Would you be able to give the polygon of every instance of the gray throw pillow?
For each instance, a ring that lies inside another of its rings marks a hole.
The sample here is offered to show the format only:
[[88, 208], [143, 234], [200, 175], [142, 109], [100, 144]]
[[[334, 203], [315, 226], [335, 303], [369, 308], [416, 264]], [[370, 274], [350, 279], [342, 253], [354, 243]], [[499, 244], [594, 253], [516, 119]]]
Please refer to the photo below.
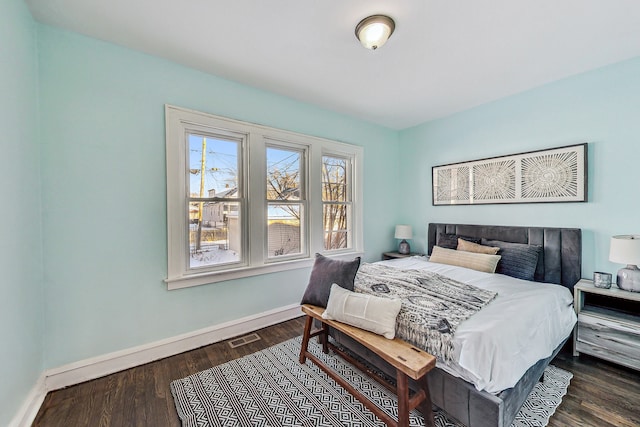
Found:
[[482, 245], [497, 247], [501, 248], [498, 254], [502, 257], [497, 266], [496, 273], [507, 275], [513, 277], [530, 281], [534, 280], [536, 269], [542, 250], [541, 246], [507, 242], [496, 240], [489, 240], [482, 238]]
[[352, 291], [354, 290], [354, 280], [360, 264], [360, 257], [356, 257], [353, 261], [347, 261], [335, 260], [325, 257], [320, 254], [316, 254], [315, 262], [310, 277], [308, 285], [302, 299], [301, 304], [310, 304], [326, 308], [329, 297], [332, 283], [334, 283], [345, 289]]

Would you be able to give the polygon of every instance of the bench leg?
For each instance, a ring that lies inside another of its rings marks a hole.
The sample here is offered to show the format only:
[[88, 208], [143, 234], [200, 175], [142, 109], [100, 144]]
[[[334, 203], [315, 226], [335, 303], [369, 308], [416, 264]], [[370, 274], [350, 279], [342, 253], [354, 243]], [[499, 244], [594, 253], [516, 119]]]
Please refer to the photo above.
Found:
[[313, 319], [311, 316], [307, 316], [306, 320], [305, 325], [299, 360], [302, 365], [306, 362], [306, 356], [310, 335]]
[[397, 370], [397, 387], [398, 409], [398, 427], [409, 427], [409, 392], [408, 379], [407, 375], [403, 373], [399, 370]]
[[408, 376], [397, 369], [396, 379], [397, 381], [398, 413], [398, 427], [404, 427], [409, 426], [409, 414], [412, 409], [416, 407], [422, 412], [424, 419], [424, 425], [427, 427], [434, 427], [435, 423], [428, 384], [426, 375], [417, 381], [421, 389], [415, 394], [413, 398], [409, 398], [410, 391], [408, 383]]
[[323, 322], [322, 325], [322, 329], [323, 333], [320, 336], [322, 344], [323, 352], [324, 354], [328, 354], [329, 351], [328, 346], [329, 329], [329, 325]]
[[421, 388], [425, 393], [425, 398], [419, 407], [420, 412], [424, 415], [425, 426], [430, 427], [434, 427], [435, 423], [431, 400], [429, 386], [428, 387], [427, 374], [417, 381]]

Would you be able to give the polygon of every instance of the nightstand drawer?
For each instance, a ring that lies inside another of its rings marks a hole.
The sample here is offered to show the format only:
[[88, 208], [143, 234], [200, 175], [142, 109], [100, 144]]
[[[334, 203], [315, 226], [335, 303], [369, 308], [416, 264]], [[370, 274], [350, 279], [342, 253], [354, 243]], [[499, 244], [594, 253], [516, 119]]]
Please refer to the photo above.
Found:
[[608, 313], [608, 310], [595, 310], [585, 309], [579, 313], [576, 346], [576, 350], [594, 355], [598, 357], [636, 369], [640, 369], [640, 323], [627, 318], [619, 318]]

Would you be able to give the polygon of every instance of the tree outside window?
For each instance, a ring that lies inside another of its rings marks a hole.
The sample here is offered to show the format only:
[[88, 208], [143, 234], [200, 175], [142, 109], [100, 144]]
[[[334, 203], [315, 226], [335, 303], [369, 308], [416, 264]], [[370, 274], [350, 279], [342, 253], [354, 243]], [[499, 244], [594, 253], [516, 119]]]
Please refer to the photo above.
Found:
[[342, 249], [350, 247], [349, 222], [350, 201], [348, 173], [350, 164], [349, 159], [345, 158], [330, 156], [322, 156], [322, 186], [323, 216], [324, 246], [325, 250], [331, 250]]

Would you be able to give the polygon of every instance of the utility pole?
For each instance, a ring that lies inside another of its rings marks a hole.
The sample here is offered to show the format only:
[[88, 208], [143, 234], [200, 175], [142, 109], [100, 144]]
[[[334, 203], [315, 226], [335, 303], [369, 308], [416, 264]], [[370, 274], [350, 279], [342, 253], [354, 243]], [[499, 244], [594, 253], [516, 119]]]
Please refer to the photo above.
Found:
[[[206, 137], [202, 137], [202, 145], [201, 166], [200, 173], [201, 177], [200, 184], [200, 191], [199, 196], [201, 200], [204, 196], [205, 177], [206, 165]], [[198, 219], [199, 217], [198, 225], [196, 247], [196, 251], [200, 251], [201, 249], [202, 226], [203, 220], [203, 201], [199, 201]]]

